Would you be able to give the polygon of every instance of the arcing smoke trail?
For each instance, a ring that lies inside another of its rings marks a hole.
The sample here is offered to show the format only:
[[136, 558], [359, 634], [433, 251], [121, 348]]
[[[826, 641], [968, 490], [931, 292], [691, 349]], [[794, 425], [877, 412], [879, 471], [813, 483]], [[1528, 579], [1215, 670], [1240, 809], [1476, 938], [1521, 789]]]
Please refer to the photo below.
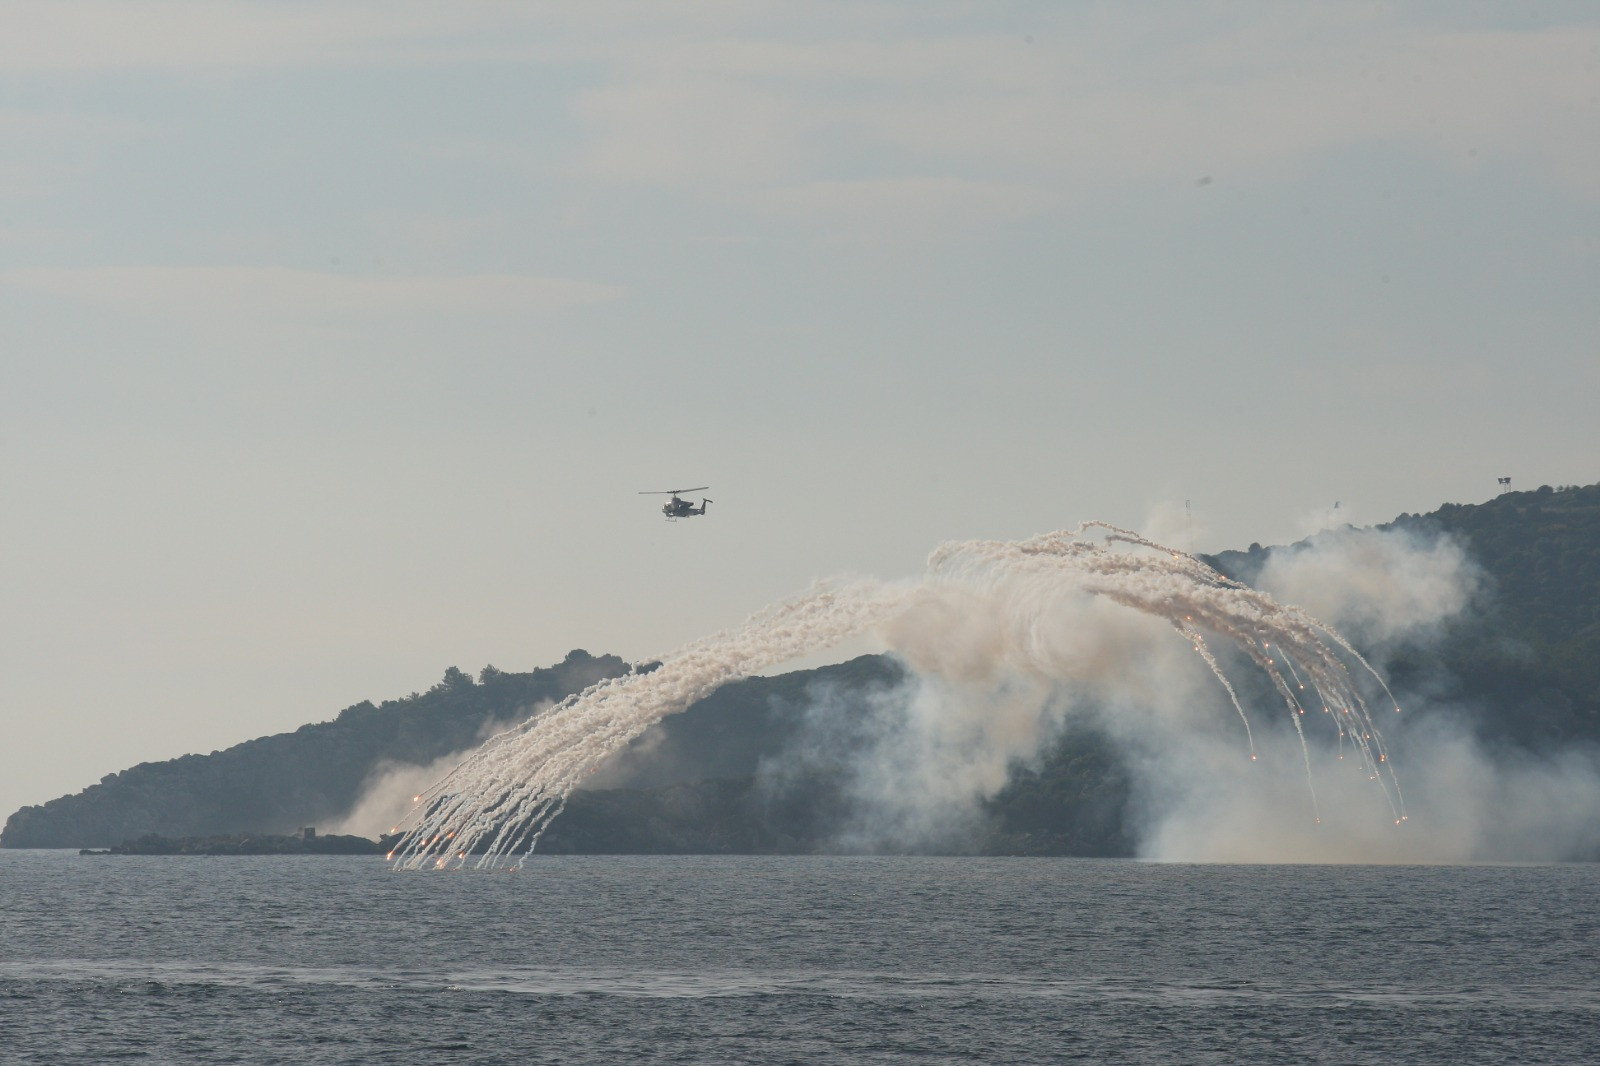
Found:
[[[802, 596], [759, 612], [738, 629], [694, 641], [666, 657], [657, 670], [602, 681], [489, 741], [419, 798], [409, 830], [390, 856], [400, 868], [501, 865], [510, 856], [530, 852], [572, 791], [606, 758], [665, 716], [682, 710], [728, 682], [831, 645], [910, 610], [919, 589], [955, 583], [982, 592], [1002, 580], [1021, 580], [1052, 596], [1096, 595], [1166, 621], [1190, 642], [1224, 688], [1242, 720], [1254, 759], [1248, 716], [1206, 642], [1205, 632], [1235, 643], [1266, 674], [1285, 701], [1300, 737], [1309, 780], [1310, 761], [1300, 720], [1306, 713], [1304, 676], [1372, 775], [1386, 794], [1397, 821], [1405, 819], [1404, 807], [1384, 741], [1337, 650], [1383, 681], [1340, 635], [1304, 612], [1229, 579], [1189, 555], [1104, 523], [1090, 522], [1071, 531], [1060, 531], [1014, 542], [974, 541], [946, 544], [932, 553], [923, 582], [891, 585], [873, 581], [821, 584]], [[1031, 668], [1048, 673], [1048, 648], [1026, 649]], [[1108, 531], [1101, 543], [1078, 538], [1090, 527]], [[1295, 680], [1293, 688], [1279, 669], [1279, 659]]]

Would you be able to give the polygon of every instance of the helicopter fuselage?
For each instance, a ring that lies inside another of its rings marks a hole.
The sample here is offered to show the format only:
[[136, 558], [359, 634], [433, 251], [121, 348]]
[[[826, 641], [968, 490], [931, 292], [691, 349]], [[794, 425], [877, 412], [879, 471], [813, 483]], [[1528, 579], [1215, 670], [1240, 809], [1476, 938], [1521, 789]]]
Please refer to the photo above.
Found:
[[669, 502], [663, 505], [662, 512], [669, 520], [705, 514], [708, 501], [703, 499], [700, 506], [696, 507], [689, 501], [673, 496]]
[[670, 494], [670, 500], [662, 506], [662, 513], [670, 521], [682, 518], [706, 514], [707, 505], [712, 501], [703, 498], [698, 508], [690, 501], [682, 498], [679, 493], [686, 491], [698, 491], [709, 486], [701, 486], [690, 489], [648, 491], [640, 494]]

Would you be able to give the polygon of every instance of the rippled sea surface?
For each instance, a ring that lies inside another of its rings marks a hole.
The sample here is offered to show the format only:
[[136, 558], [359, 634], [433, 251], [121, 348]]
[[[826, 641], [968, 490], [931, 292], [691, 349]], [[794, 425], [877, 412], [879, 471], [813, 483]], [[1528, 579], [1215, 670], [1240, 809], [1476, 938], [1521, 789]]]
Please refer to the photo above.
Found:
[[348, 857], [83, 857], [68, 852], [0, 852], [0, 1062], [306, 1063], [861, 1062], [1483, 1063], [1600, 1061], [1600, 867], [1231, 867], [1056, 859], [737, 857], [539, 857], [516, 873], [391, 873], [380, 860]]

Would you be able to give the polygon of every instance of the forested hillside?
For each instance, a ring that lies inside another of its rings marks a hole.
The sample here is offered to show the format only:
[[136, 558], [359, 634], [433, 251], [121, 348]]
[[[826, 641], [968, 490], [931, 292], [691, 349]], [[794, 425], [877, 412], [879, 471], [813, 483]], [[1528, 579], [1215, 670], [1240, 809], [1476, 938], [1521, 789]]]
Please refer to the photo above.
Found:
[[629, 669], [621, 659], [576, 650], [557, 666], [519, 674], [485, 668], [479, 681], [453, 667], [432, 690], [376, 705], [365, 701], [345, 709], [332, 721], [307, 724], [296, 731], [244, 742], [226, 750], [140, 765], [106, 777], [80, 793], [16, 811], [6, 822], [0, 841], [3, 847], [104, 847], [153, 833], [168, 837], [208, 837], [241, 833], [287, 833], [343, 814], [354, 805], [370, 775], [384, 763], [427, 763], [477, 744], [489, 732], [502, 730], [537, 707]]
[[1488, 738], [1543, 749], [1568, 745], [1575, 741], [1600, 742], [1600, 485], [1505, 494], [1481, 506], [1446, 505], [1432, 515], [1402, 515], [1394, 527], [1442, 531], [1460, 539], [1491, 578], [1490, 596], [1483, 611], [1458, 621], [1434, 663], [1414, 660], [1390, 666], [1400, 676], [1425, 669], [1447, 680], [1439, 696], [1476, 709], [1480, 731]]
[[[1451, 623], [1442, 641], [1391, 658], [1386, 664], [1391, 680], [1400, 688], [1426, 688], [1432, 701], [1451, 704], [1474, 716], [1475, 726], [1484, 739], [1539, 749], [1579, 742], [1600, 742], [1600, 485], [1506, 493], [1477, 505], [1446, 504], [1430, 514], [1406, 514], [1379, 528], [1403, 530], [1424, 538], [1452, 536], [1486, 576], [1486, 588], [1473, 609]], [[1252, 584], [1271, 552], [1303, 550], [1303, 544], [1267, 550], [1253, 544], [1248, 552], [1222, 552], [1210, 561], [1225, 573]]]

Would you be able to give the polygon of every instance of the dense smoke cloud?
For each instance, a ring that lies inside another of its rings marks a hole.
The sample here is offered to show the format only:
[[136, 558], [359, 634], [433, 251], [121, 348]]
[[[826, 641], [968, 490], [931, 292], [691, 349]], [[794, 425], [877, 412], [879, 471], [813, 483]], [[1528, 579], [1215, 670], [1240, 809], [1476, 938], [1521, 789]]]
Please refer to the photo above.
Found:
[[998, 792], [1018, 766], [1032, 764], [1060, 727], [1064, 716], [1037, 681], [1016, 677], [988, 684], [913, 676], [897, 687], [871, 692], [824, 690], [813, 693], [796, 745], [762, 766], [760, 777], [768, 789], [779, 795], [796, 779], [819, 773], [838, 776], [849, 814], [827, 846], [845, 852], [963, 852], [981, 847], [986, 825], [981, 800]]
[[[1136, 833], [1146, 857], [1198, 861], [1456, 861], [1485, 858], [1562, 858], [1585, 845], [1583, 823], [1569, 812], [1590, 809], [1599, 791], [1593, 765], [1575, 757], [1556, 765], [1491, 760], [1440, 707], [1404, 737], [1401, 778], [1384, 732], [1404, 725], [1388, 690], [1351, 643], [1321, 618], [1221, 576], [1196, 559], [1127, 531], [1099, 526], [1106, 535], [1096, 543], [1075, 529], [1014, 542], [965, 541], [936, 550], [920, 582], [828, 584], [673, 653], [652, 673], [608, 680], [495, 738], [427, 792], [399, 857], [404, 866], [492, 865], [533, 845], [574, 788], [663, 716], [679, 712], [721, 685], [868, 630], [877, 631], [915, 673], [905, 689], [879, 695], [869, 723], [830, 737], [825, 703], [810, 712], [814, 745], [844, 753], [858, 814], [841, 846], [889, 849], [946, 846], [976, 828], [981, 801], [997, 793], [1017, 766], [1035, 762], [1072, 716], [1085, 715], [1120, 744], [1134, 773]], [[1425, 641], [1478, 594], [1478, 574], [1453, 542], [1345, 529], [1269, 557], [1259, 579], [1351, 627], [1371, 647]], [[1410, 820], [1402, 788], [1423, 798]]]
[[1266, 740], [1262, 759], [1242, 771], [1232, 750], [1212, 736], [1199, 735], [1152, 755], [1141, 770], [1144, 786], [1151, 794], [1151, 816], [1141, 835], [1141, 855], [1161, 861], [1265, 862], [1452, 863], [1479, 861], [1564, 861], [1600, 856], [1600, 829], [1592, 815], [1600, 806], [1600, 767], [1592, 753], [1570, 752], [1550, 759], [1521, 752], [1491, 753], [1464, 731], [1436, 717], [1412, 726], [1397, 769], [1405, 785], [1409, 816], [1403, 827], [1386, 820], [1364, 774], [1343, 763], [1328, 767], [1324, 750], [1316, 783], [1325, 814], [1320, 824], [1309, 821], [1296, 797], [1300, 784], [1291, 753], [1277, 736]]
[[[808, 715], [809, 758], [846, 759], [855, 819], [837, 843], [847, 850], [960, 849], [981, 834], [981, 802], [999, 791], [1018, 767], [1034, 765], [1070, 720], [1088, 723], [1116, 740], [1134, 776], [1133, 831], [1142, 856], [1155, 860], [1227, 862], [1429, 862], [1562, 860], [1600, 855], [1600, 831], [1590, 814], [1600, 807], [1600, 763], [1592, 753], [1573, 752], [1554, 758], [1486, 749], [1473, 737], [1459, 708], [1430, 704], [1419, 693], [1402, 696], [1406, 714], [1381, 723], [1399, 749], [1396, 770], [1406, 795], [1406, 820], [1399, 825], [1385, 793], [1373, 787], [1375, 771], [1318, 707], [1305, 717], [1305, 749], [1274, 706], [1273, 694], [1256, 684], [1249, 700], [1259, 758], [1249, 759], [1243, 731], [1216, 679], [1162, 620], [1095, 596], [1043, 595], [1037, 582], [1011, 577], [982, 587], [927, 585], [882, 631], [891, 648], [916, 671], [902, 690], [873, 697], [868, 729], [832, 695], [819, 695]], [[1270, 553], [1256, 583], [1379, 652], [1401, 643], [1417, 651], [1439, 636], [1443, 624], [1479, 603], [1483, 576], [1453, 540], [1346, 527]], [[1229, 676], [1248, 678], [1236, 656], [1226, 656]]]
[[1462, 613], [1481, 593], [1483, 577], [1458, 543], [1447, 537], [1426, 537], [1395, 529], [1386, 530], [1345, 528], [1325, 531], [1297, 545], [1272, 550], [1254, 583], [1280, 600], [1296, 604], [1370, 650], [1400, 642], [1426, 642], [1437, 634], [1440, 624]]
[[[810, 711], [808, 742], [847, 753], [847, 782], [854, 815], [836, 843], [844, 850], [964, 850], [979, 843], [984, 829], [982, 802], [998, 793], [1019, 767], [1034, 768], [1073, 718], [1110, 692], [1142, 698], [1145, 706], [1183, 717], [1190, 704], [1165, 699], [1161, 688], [1179, 676], [1184, 686], [1216, 685], [1212, 676], [1168, 622], [1074, 590], [1052, 592], [1035, 579], [1000, 578], [978, 591], [969, 586], [935, 583], [917, 589], [906, 609], [880, 630], [889, 647], [913, 672], [899, 691], [878, 694], [870, 711], [874, 727], [865, 733], [850, 713], [823, 699]], [[1246, 759], [1243, 729], [1235, 719], [1233, 738]]]

